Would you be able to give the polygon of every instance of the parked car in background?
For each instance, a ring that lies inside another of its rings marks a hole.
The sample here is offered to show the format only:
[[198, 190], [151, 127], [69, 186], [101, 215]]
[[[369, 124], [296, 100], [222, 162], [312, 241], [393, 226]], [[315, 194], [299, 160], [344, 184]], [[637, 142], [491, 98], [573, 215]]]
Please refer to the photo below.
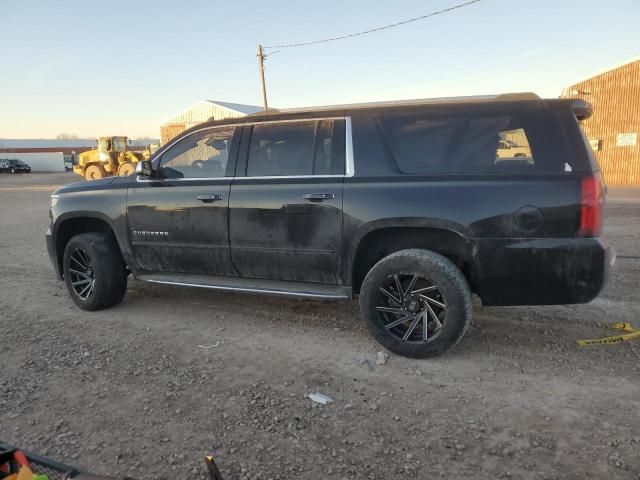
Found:
[[12, 174], [19, 173], [31, 173], [31, 167], [23, 161], [16, 159], [0, 159], [0, 172], [7, 172]]
[[532, 158], [531, 149], [529, 145], [519, 145], [515, 142], [507, 139], [499, 140], [496, 159], [508, 159], [520, 157]]
[[[485, 305], [539, 305], [590, 302], [604, 286], [615, 255], [601, 236], [605, 189], [599, 168], [577, 122], [591, 116], [591, 106], [580, 99], [542, 99], [531, 93], [488, 97], [390, 102], [274, 112], [201, 124], [183, 133], [148, 160], [139, 162], [135, 177], [116, 177], [65, 186], [53, 194], [47, 245], [57, 275], [65, 281], [71, 297], [80, 308], [95, 311], [121, 302], [130, 272], [140, 280], [164, 284], [324, 299], [349, 299], [358, 295], [362, 314], [372, 336], [392, 352], [416, 358], [441, 354], [459, 342], [471, 323], [471, 293], [477, 294]], [[503, 140], [520, 139], [515, 146]]]

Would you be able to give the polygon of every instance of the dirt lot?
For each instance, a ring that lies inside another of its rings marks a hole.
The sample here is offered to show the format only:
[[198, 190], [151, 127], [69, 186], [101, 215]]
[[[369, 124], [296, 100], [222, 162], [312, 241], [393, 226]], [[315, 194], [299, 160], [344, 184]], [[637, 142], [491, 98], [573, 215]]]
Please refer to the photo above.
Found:
[[[374, 365], [379, 346], [367, 335], [354, 303], [303, 301], [152, 285], [131, 281], [124, 303], [111, 310], [89, 314], [74, 307], [61, 283], [55, 280], [44, 245], [49, 197], [55, 186], [77, 179], [70, 174], [0, 175], [0, 241], [0, 438], [100, 474], [123, 474], [142, 479], [203, 478], [202, 455], [217, 453], [221, 469], [229, 479], [302, 479], [479, 478], [557, 479], [608, 478], [640, 479], [640, 340], [612, 346], [577, 347], [576, 339], [609, 335], [608, 323], [626, 321], [640, 327], [640, 189], [610, 189], [606, 232], [620, 254], [612, 281], [600, 298], [588, 305], [526, 308], [484, 308], [476, 303], [474, 327], [454, 351], [441, 359], [417, 361], [391, 355], [385, 365]], [[306, 396], [315, 390], [330, 395], [336, 402], [317, 407]]]

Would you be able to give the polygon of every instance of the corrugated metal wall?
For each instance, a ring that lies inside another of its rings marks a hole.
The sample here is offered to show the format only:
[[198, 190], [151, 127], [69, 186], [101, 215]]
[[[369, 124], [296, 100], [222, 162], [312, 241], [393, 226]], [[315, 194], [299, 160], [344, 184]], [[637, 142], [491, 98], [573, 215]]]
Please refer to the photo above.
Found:
[[245, 116], [243, 113], [219, 106], [211, 102], [203, 101], [169, 119], [160, 127], [161, 133], [161, 143], [164, 144], [183, 131], [193, 126], [206, 121], [213, 117], [216, 120], [227, 118], [235, 118]]
[[[599, 147], [595, 154], [602, 169], [607, 185], [640, 185], [640, 59], [632, 62], [566, 88], [563, 96], [570, 98], [582, 98], [593, 105], [594, 112], [591, 118], [580, 123], [588, 139], [599, 141]], [[617, 146], [617, 136], [622, 133], [636, 133], [637, 141], [635, 146]]]

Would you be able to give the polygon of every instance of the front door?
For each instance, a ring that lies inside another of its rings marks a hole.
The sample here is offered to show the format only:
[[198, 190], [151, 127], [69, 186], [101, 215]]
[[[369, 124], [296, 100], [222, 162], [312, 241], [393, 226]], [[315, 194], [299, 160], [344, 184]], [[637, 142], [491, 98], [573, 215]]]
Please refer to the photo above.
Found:
[[236, 177], [231, 187], [229, 224], [232, 261], [241, 277], [331, 284], [338, 284], [342, 230], [342, 192], [345, 164], [344, 119], [314, 121], [269, 122], [245, 127]]
[[192, 133], [175, 143], [154, 160], [154, 178], [137, 177], [128, 191], [127, 204], [127, 220], [133, 253], [140, 269], [146, 271], [236, 276], [230, 257], [228, 226], [228, 209], [229, 193], [237, 152], [238, 139], [234, 140], [236, 127], [215, 127]]

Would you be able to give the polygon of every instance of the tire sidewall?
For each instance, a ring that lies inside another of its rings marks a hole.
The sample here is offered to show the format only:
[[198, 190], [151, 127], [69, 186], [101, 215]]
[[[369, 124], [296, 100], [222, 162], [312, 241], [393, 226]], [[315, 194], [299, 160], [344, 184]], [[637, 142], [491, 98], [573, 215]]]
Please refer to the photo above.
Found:
[[[114, 252], [111, 239], [106, 235], [98, 233], [86, 233], [77, 235], [70, 239], [65, 248], [63, 259], [63, 270], [65, 283], [72, 299], [76, 305], [85, 310], [98, 310], [119, 302], [122, 298], [126, 289], [126, 273], [121, 260]], [[71, 283], [71, 277], [68, 272], [71, 262], [71, 254], [77, 249], [84, 250], [89, 257], [94, 270], [95, 280], [94, 290], [91, 296], [85, 300], [81, 299], [75, 292]]]
[[[471, 313], [471, 301], [468, 285], [462, 274], [453, 263], [444, 257], [433, 252], [421, 250], [405, 250], [384, 258], [371, 269], [365, 278], [360, 296], [361, 311], [370, 332], [381, 344], [391, 351], [401, 355], [419, 358], [440, 355], [455, 345], [463, 336], [469, 325]], [[393, 274], [406, 275], [417, 274], [428, 279], [438, 286], [447, 306], [444, 312], [443, 330], [433, 341], [426, 343], [413, 343], [405, 342], [391, 335], [385, 327], [381, 316], [376, 309], [379, 296], [379, 287], [383, 286]]]

